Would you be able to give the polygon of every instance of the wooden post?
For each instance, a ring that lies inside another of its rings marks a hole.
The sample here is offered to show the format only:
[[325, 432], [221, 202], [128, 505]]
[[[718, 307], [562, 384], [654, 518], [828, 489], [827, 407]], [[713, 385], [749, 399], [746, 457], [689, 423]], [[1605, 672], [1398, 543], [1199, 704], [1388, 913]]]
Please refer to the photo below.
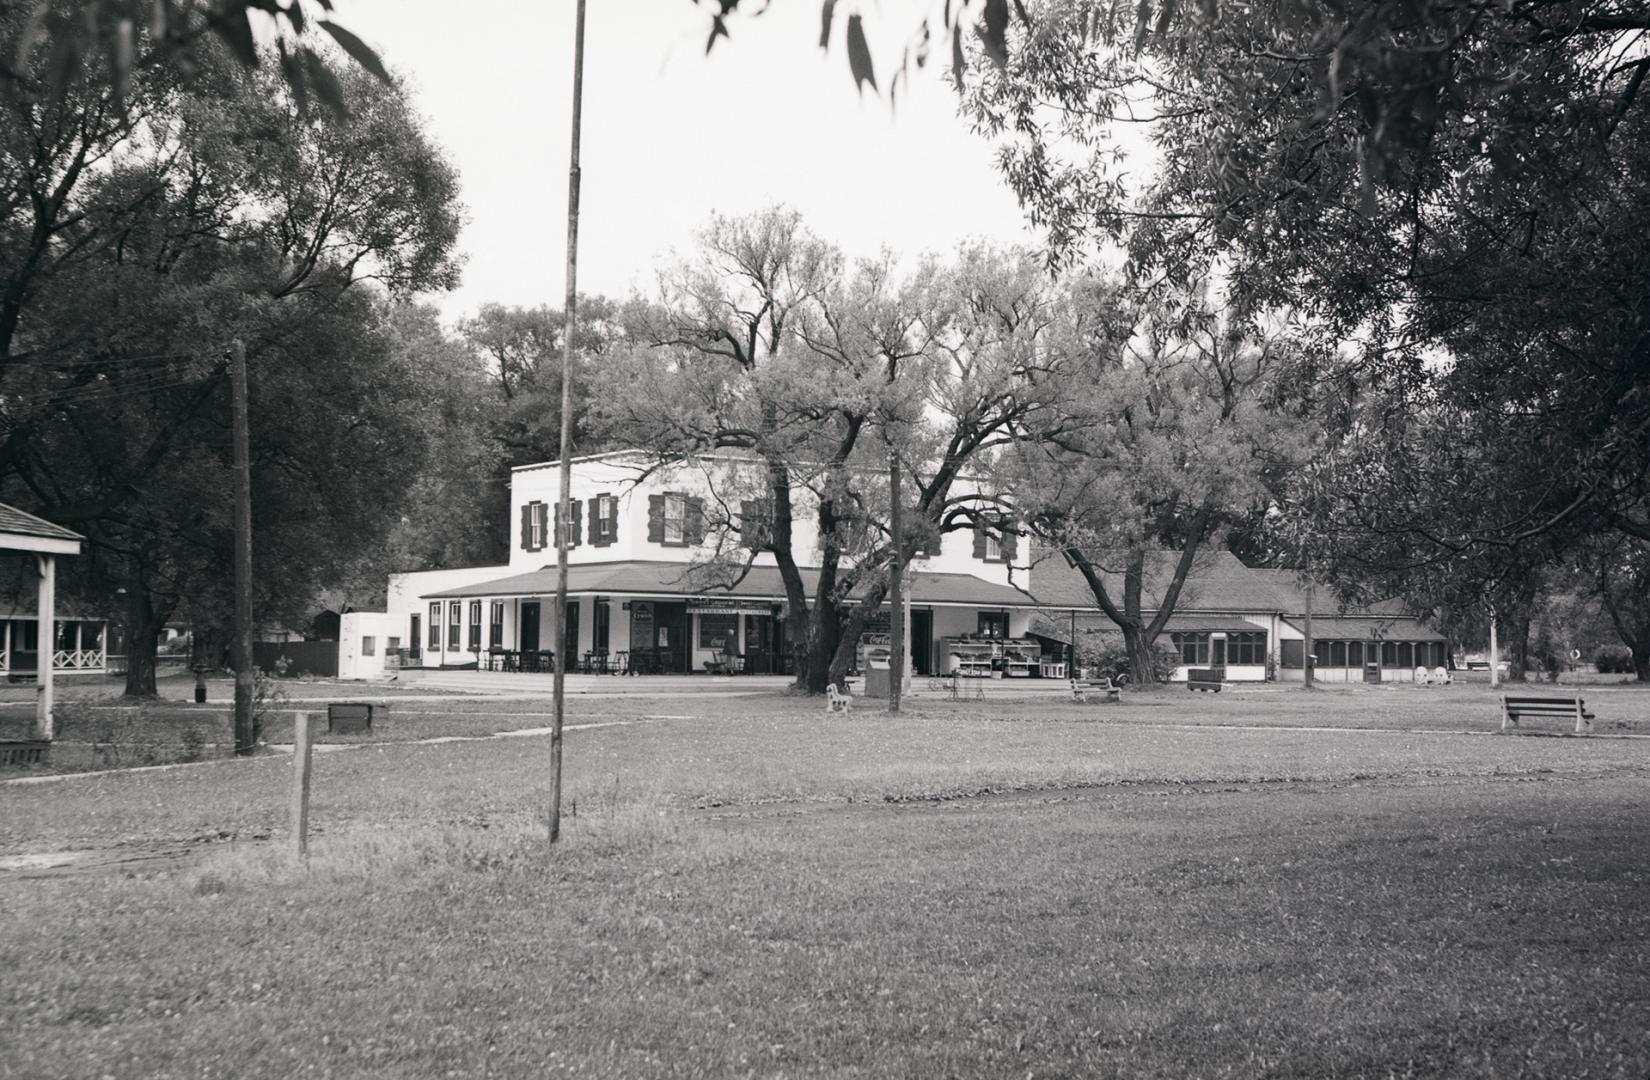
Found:
[[311, 780], [311, 737], [308, 712], [297, 712], [294, 717], [294, 773], [290, 817], [292, 852], [298, 858], [307, 858], [307, 834], [309, 799]]
[[904, 681], [905, 658], [903, 557], [902, 546], [902, 514], [900, 490], [900, 476], [896, 453], [890, 447], [889, 456], [890, 507], [890, 533], [892, 546], [889, 681], [888, 713], [899, 713]]
[[39, 738], [50, 741], [54, 736], [54, 686], [53, 681], [56, 628], [55, 617], [55, 558], [48, 553], [35, 556], [39, 578], [38, 592], [37, 671], [37, 705], [36, 726]]
[[[586, 7], [585, 0], [576, 0], [569, 185], [568, 192], [565, 300], [562, 351], [561, 411], [559, 440], [560, 482], [556, 513], [562, 534], [571, 528], [570, 500], [571, 402], [572, 358], [575, 341], [577, 292], [576, 279], [580, 188], [580, 139], [582, 112], [582, 84]], [[548, 837], [551, 844], [558, 842], [560, 833], [565, 677], [567, 660], [566, 617], [569, 537], [563, 534], [557, 546], [557, 577], [554, 639], [557, 643], [553, 680], [553, 717], [551, 735], [551, 782]]]
[[231, 347], [232, 447], [234, 479], [234, 665], [235, 669], [234, 716], [235, 754], [249, 756], [255, 749], [253, 704], [254, 690], [253, 661], [253, 605], [250, 466], [248, 424], [248, 392], [245, 348], [237, 337]]

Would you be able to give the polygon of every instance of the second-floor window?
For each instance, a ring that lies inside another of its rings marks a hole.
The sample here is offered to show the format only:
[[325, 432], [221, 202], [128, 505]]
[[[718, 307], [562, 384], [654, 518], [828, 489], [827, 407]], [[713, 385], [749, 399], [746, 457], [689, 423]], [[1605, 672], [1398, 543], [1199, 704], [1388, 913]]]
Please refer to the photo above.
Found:
[[616, 501], [612, 495], [599, 495], [593, 501], [592, 530], [592, 544], [603, 546], [613, 543], [616, 539], [617, 524]]
[[1000, 534], [996, 530], [986, 529], [984, 539], [985, 552], [984, 556], [985, 560], [994, 562], [1002, 561], [1002, 547]]
[[664, 498], [664, 544], [681, 545], [686, 543], [686, 524], [687, 504], [686, 495], [679, 493], [665, 493]]

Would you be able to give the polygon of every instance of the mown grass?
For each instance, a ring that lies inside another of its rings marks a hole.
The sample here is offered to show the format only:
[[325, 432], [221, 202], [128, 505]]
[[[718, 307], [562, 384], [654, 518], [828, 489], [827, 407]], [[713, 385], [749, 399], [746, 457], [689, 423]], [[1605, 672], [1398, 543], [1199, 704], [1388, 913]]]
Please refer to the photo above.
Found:
[[[541, 842], [547, 742], [537, 737], [439, 746], [389, 745], [317, 757], [312, 860], [298, 867], [279, 851], [289, 761], [274, 759], [0, 788], [0, 852], [270, 835], [271, 842], [207, 843], [163, 874], [0, 877], [12, 931], [0, 948], [0, 1025], [13, 1035], [0, 1075], [41, 1076], [1044, 1076], [1641, 1076], [1650, 1073], [1650, 927], [1644, 847], [1650, 743], [1202, 727], [927, 704], [898, 719], [864, 710], [829, 722], [791, 703], [680, 700], [610, 709], [607, 719], [637, 722], [569, 733], [567, 841], [552, 853]], [[642, 722], [642, 712], [695, 718]]]

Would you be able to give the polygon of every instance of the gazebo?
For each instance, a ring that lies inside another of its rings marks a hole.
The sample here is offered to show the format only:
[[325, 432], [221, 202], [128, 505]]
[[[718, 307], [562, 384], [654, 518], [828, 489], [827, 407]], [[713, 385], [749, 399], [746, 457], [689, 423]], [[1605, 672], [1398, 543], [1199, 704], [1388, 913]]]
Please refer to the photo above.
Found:
[[55, 562], [57, 555], [79, 555], [83, 537], [51, 522], [4, 504], [0, 504], [0, 553], [21, 553], [32, 555], [38, 576], [38, 594], [37, 613], [41, 660], [38, 666], [36, 713], [34, 728], [35, 741], [49, 742], [53, 736], [53, 672], [52, 643], [56, 641], [55, 584]]

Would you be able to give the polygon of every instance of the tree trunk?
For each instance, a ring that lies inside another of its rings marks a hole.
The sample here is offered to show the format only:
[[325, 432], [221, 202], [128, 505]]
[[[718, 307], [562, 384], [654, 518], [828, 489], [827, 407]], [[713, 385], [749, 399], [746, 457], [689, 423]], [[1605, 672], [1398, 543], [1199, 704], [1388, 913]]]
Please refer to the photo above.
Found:
[[805, 649], [799, 658], [797, 686], [812, 694], [824, 694], [828, 683], [832, 681], [831, 667], [836, 650], [838, 638], [836, 621], [838, 613], [835, 603], [822, 598], [818, 598], [810, 612]]
[[1630, 651], [1636, 679], [1639, 683], [1650, 683], [1650, 635], [1641, 640], [1641, 644], [1634, 646]]
[[153, 608], [146, 593], [138, 588], [129, 588], [128, 595], [126, 633], [127, 669], [124, 694], [128, 697], [153, 698], [158, 696], [156, 685], [156, 671], [158, 640], [163, 628], [164, 621]]
[[1531, 620], [1531, 615], [1529, 606], [1522, 606], [1517, 615], [1508, 624], [1509, 681], [1526, 682], [1529, 668], [1529, 632]]
[[1132, 683], [1137, 686], [1153, 685], [1156, 681], [1156, 674], [1153, 662], [1154, 641], [1148, 639], [1142, 626], [1134, 622], [1126, 622], [1121, 626], [1129, 665], [1129, 676]]

